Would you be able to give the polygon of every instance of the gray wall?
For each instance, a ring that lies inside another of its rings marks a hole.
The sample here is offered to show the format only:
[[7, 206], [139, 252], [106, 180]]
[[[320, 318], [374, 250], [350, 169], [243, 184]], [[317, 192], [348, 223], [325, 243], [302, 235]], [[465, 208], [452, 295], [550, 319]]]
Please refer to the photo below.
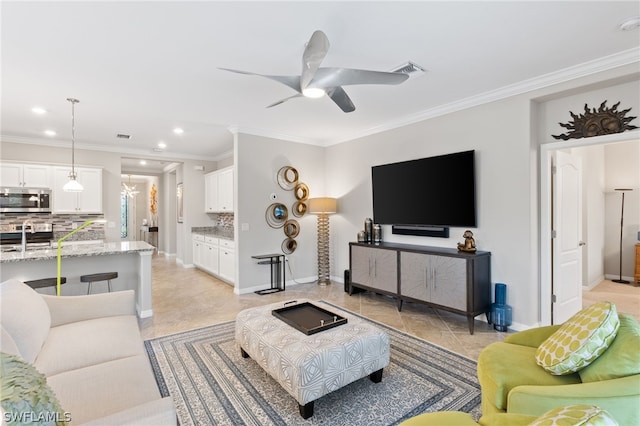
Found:
[[[265, 211], [272, 202], [270, 194], [276, 194], [278, 202], [285, 204], [289, 209], [295, 200], [294, 192], [281, 189], [276, 180], [277, 172], [282, 166], [293, 166], [299, 171], [299, 180], [309, 185], [310, 197], [328, 196], [336, 194], [325, 192], [324, 177], [325, 179], [324, 160], [325, 150], [320, 147], [239, 133], [236, 137], [235, 145], [236, 181], [236, 252], [237, 256], [236, 293], [243, 293], [269, 287], [269, 266], [259, 265], [250, 256], [255, 255], [281, 252], [280, 245], [286, 237], [281, 229], [273, 229], [265, 222]], [[301, 230], [296, 240], [298, 244], [296, 251], [287, 257], [288, 261], [287, 279], [301, 281], [315, 280], [317, 275], [316, 226], [316, 217], [311, 215], [295, 218], [290, 213], [290, 218], [298, 220]], [[241, 231], [243, 223], [249, 229], [245, 231]], [[337, 215], [331, 217], [332, 224]]]

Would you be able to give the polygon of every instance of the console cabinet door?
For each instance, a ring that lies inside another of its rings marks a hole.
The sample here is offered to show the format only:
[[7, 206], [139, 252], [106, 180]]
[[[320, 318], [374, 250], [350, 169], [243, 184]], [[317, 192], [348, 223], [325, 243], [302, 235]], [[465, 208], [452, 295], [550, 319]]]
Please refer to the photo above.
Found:
[[397, 252], [393, 250], [377, 249], [371, 249], [372, 255], [371, 287], [396, 294], [398, 290], [397, 279], [398, 281], [397, 266]]
[[456, 309], [463, 311], [467, 311], [467, 260], [460, 258], [432, 255], [430, 258], [432, 273], [432, 277], [430, 281], [430, 302], [436, 304]]
[[366, 247], [352, 246], [351, 249], [351, 281], [354, 283], [370, 286], [371, 281], [370, 268], [371, 264], [370, 253], [370, 249]]
[[429, 301], [429, 296], [428, 279], [431, 273], [430, 264], [430, 256], [422, 254], [409, 252], [401, 252], [401, 279], [401, 295], [415, 299], [425, 301]]
[[372, 247], [351, 246], [351, 281], [356, 284], [361, 284], [374, 289], [378, 289], [386, 292], [397, 293], [397, 252], [393, 250], [379, 249]]

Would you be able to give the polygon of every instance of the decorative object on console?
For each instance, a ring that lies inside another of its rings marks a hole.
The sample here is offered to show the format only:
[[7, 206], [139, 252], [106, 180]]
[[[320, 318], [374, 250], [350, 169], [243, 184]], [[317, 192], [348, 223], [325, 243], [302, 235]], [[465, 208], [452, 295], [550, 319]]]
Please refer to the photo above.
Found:
[[627, 188], [617, 188], [613, 190], [622, 193], [621, 204], [620, 230], [619, 260], [619, 278], [611, 281], [616, 282], [614, 283], [629, 284], [630, 282], [622, 278], [622, 256], [623, 234], [624, 207], [625, 192], [633, 191], [633, 189]]
[[60, 297], [61, 275], [61, 259], [62, 243], [67, 239], [81, 230], [94, 223], [106, 223], [106, 219], [100, 219], [96, 220], [88, 220], [78, 227], [62, 237], [57, 242], [57, 276], [56, 295]]
[[459, 251], [470, 252], [474, 253], [476, 250], [475, 239], [473, 238], [473, 234], [471, 230], [466, 230], [463, 234], [463, 238], [465, 239], [464, 243], [459, 243], [458, 242], [457, 247]]
[[366, 242], [369, 243], [373, 242], [373, 222], [371, 218], [366, 218], [364, 223], [365, 239]]
[[584, 114], [577, 115], [570, 111], [569, 112], [573, 120], [567, 123], [557, 123], [562, 127], [571, 131], [558, 135], [552, 135], [554, 139], [560, 139], [564, 140], [584, 138], [603, 135], [618, 133], [638, 128], [638, 127], [627, 123], [638, 117], [624, 117], [632, 109], [630, 108], [617, 112], [618, 102], [610, 108], [605, 107], [607, 101], [605, 100], [598, 109], [594, 108], [590, 110], [587, 103], [584, 106]]
[[74, 98], [66, 98], [71, 103], [72, 107], [72, 158], [71, 171], [69, 174], [69, 181], [63, 186], [63, 190], [67, 192], [79, 192], [83, 191], [83, 187], [77, 180], [77, 175], [75, 171], [75, 110], [74, 108], [76, 103], [79, 103], [79, 100]]
[[508, 331], [508, 326], [512, 325], [512, 307], [506, 303], [506, 284], [500, 283], [495, 283], [495, 303], [492, 304], [489, 319], [491, 324], [493, 324], [495, 330], [502, 332]]
[[382, 230], [381, 225], [377, 224], [376, 223], [373, 227], [373, 242], [374, 244], [378, 244], [382, 243]]
[[313, 198], [309, 200], [309, 212], [318, 215], [317, 221], [318, 239], [317, 245], [318, 257], [318, 285], [326, 285], [330, 283], [329, 234], [329, 214], [333, 214], [337, 212], [337, 202], [336, 198], [322, 197], [320, 198]]

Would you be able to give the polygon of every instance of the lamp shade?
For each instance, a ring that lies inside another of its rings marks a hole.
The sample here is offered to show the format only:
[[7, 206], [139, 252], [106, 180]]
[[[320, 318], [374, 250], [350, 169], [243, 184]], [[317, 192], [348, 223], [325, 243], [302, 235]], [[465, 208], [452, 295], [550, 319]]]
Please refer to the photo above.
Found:
[[71, 179], [63, 186], [63, 190], [66, 192], [82, 192], [83, 190], [83, 186], [75, 179]]
[[332, 214], [337, 212], [337, 201], [335, 198], [323, 197], [318, 198], [313, 198], [308, 200], [308, 212], [312, 214]]

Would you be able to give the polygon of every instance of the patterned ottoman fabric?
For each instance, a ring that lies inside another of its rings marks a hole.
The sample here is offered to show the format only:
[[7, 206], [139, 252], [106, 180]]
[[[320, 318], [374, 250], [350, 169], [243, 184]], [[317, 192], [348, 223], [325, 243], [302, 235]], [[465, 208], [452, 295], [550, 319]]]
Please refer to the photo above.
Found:
[[[340, 312], [348, 320], [346, 324], [311, 335], [306, 335], [272, 315], [272, 310], [283, 307], [286, 301], [240, 311], [236, 318], [235, 339], [242, 349], [278, 382], [302, 406], [348, 384], [382, 369], [389, 364], [390, 349], [388, 335], [381, 330], [352, 315]], [[314, 302], [300, 298], [297, 303], [309, 302], [331, 311], [336, 309], [321, 302]]]

